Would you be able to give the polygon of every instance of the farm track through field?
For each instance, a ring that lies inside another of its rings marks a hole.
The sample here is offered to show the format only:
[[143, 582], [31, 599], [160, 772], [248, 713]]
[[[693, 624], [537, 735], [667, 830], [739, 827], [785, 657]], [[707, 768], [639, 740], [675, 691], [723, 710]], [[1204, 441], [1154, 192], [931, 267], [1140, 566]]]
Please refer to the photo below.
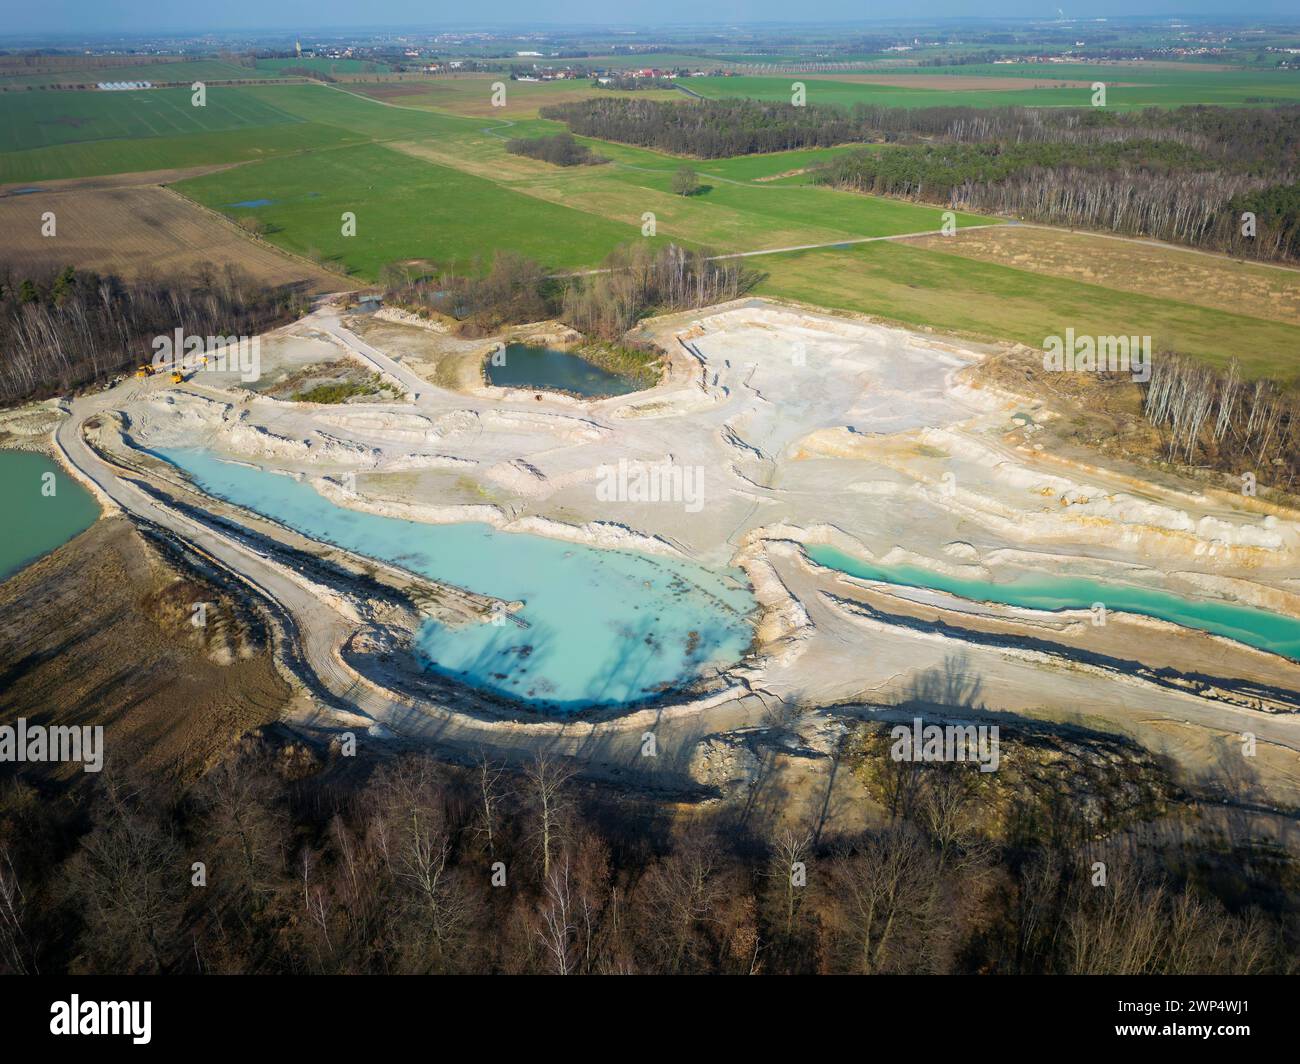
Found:
[[[919, 232], [844, 239], [828, 242], [747, 251], [716, 254], [708, 257], [710, 261], [721, 261], [818, 250], [846, 248], [850, 246], [885, 241], [900, 241], [914, 238], [943, 235], [943, 229], [937, 229]], [[614, 271], [604, 268], [551, 275], [556, 278], [606, 274]], [[992, 223], [985, 225], [963, 227], [961, 232], [992, 228], [1003, 223]]]

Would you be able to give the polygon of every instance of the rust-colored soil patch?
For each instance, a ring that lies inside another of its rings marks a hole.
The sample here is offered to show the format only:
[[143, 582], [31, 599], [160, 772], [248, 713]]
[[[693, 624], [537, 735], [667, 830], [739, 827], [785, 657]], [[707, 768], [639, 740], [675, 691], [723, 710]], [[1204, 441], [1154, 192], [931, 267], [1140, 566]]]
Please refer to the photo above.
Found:
[[1278, 269], [1175, 248], [1026, 226], [1011, 226], [958, 232], [952, 236], [917, 237], [904, 241], [932, 250], [1046, 274], [1288, 324], [1300, 324], [1300, 271]]
[[[230, 263], [262, 284], [301, 284], [311, 291], [336, 291], [348, 284], [343, 279], [242, 234], [233, 224], [157, 184], [113, 187], [64, 189], [0, 197], [0, 231], [5, 233], [4, 261], [22, 275], [34, 275], [69, 265], [136, 278], [143, 274], [187, 274], [204, 265], [220, 270]], [[54, 237], [42, 236], [43, 214], [54, 212], [56, 228]]]
[[58, 192], [107, 189], [151, 185], [164, 185], [229, 169], [243, 163], [225, 163], [191, 167], [34, 182], [0, 184], [0, 199], [34, 194], [25, 190], [36, 188], [45, 192]]

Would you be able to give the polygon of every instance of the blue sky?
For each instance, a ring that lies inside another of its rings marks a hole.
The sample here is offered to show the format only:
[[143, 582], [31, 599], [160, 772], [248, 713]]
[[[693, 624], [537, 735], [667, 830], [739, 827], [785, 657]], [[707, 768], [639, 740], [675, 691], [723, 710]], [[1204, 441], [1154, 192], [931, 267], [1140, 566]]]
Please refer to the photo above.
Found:
[[768, 21], [852, 21], [946, 17], [1053, 17], [1059, 4], [1069, 17], [1211, 15], [1230, 12], [1235, 19], [1251, 15], [1295, 17], [1296, 0], [1251, 0], [1236, 11], [1227, 0], [1094, 0], [1079, 8], [1061, 0], [915, 0], [886, 4], [864, 3], [860, 0], [594, 0], [495, 0], [474, 4], [416, 0], [377, 0], [359, 5], [351, 0], [213, 0], [207, 3], [178, 3], [170, 0], [45, 0], [35, 4], [8, 3], [0, 35], [51, 31], [147, 33], [212, 29], [298, 29], [307, 34], [312, 27], [399, 26], [422, 29], [461, 28], [467, 25], [558, 23], [663, 25], [670, 23], [744, 23]]

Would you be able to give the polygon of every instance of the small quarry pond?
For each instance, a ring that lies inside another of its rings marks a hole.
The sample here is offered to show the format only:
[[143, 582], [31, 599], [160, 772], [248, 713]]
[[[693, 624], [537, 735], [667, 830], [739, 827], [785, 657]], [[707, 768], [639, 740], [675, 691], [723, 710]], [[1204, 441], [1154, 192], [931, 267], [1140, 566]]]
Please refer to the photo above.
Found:
[[434, 525], [368, 514], [330, 503], [305, 482], [257, 468], [221, 461], [198, 449], [169, 449], [157, 453], [188, 473], [203, 490], [274, 519], [306, 535], [475, 592], [526, 604], [517, 615], [527, 623], [473, 623], [453, 629], [427, 621], [418, 634], [418, 650], [430, 668], [472, 685], [561, 714], [596, 705], [620, 705], [639, 701], [698, 676], [709, 664], [731, 665], [747, 651], [753, 633], [749, 615], [756, 605], [744, 576], [737, 570], [714, 571], [689, 562], [626, 551], [602, 550], [526, 534], [503, 533], [481, 523]]
[[642, 387], [636, 381], [601, 368], [574, 354], [539, 346], [513, 343], [506, 346], [504, 364], [496, 364], [492, 356], [488, 357], [485, 366], [488, 382], [495, 387], [554, 390], [589, 398], [599, 398], [631, 393]]
[[[88, 529], [99, 516], [99, 508], [92, 496], [51, 459], [36, 452], [0, 450], [0, 496], [6, 503], [0, 510], [0, 581]], [[42, 492], [46, 482], [53, 485], [54, 495]]]
[[1075, 577], [1023, 576], [1001, 583], [955, 577], [912, 566], [882, 566], [853, 557], [830, 546], [808, 546], [807, 555], [815, 563], [859, 578], [946, 592], [969, 600], [1044, 610], [1087, 609], [1099, 601], [1109, 610], [1140, 614], [1215, 634], [1295, 660], [1300, 660], [1300, 620], [1254, 608], [1213, 600], [1188, 599], [1165, 591]]

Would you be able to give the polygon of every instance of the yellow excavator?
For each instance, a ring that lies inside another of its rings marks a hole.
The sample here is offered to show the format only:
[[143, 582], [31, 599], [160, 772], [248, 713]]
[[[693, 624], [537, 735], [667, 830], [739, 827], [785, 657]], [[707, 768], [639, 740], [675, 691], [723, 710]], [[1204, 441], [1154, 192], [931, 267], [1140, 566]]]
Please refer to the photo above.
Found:
[[[155, 370], [150, 364], [142, 364], [137, 367], [135, 375], [138, 378], [143, 379], [151, 377], [155, 374]], [[170, 377], [171, 383], [176, 384], [183, 383], [185, 378], [179, 369], [173, 368]]]

